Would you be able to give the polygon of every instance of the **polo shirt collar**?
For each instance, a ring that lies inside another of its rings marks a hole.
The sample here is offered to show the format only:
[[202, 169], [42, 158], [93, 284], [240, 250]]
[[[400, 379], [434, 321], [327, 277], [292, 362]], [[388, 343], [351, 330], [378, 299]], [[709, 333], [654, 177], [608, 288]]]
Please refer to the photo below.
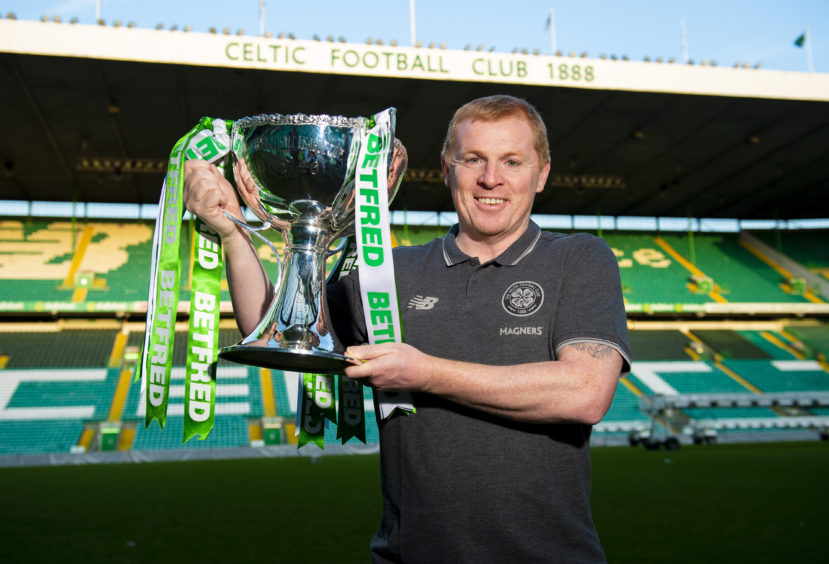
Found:
[[[504, 252], [491, 262], [506, 266], [517, 264], [533, 250], [541, 235], [541, 229], [530, 219], [528, 227], [522, 235]], [[447, 266], [452, 266], [470, 260], [470, 257], [461, 251], [457, 245], [456, 238], [459, 232], [459, 227], [456, 223], [442, 239], [442, 246], [443, 256]]]

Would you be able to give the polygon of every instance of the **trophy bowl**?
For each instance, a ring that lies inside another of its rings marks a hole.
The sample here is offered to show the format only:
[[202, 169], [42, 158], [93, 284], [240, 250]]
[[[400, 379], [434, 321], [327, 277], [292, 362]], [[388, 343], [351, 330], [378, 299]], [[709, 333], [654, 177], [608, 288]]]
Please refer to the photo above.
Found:
[[[332, 243], [345, 234], [354, 222], [355, 193], [355, 175], [360, 148], [367, 138], [370, 122], [369, 118], [299, 114], [287, 115], [272, 114], [243, 118], [234, 123], [231, 135], [231, 152], [237, 191], [243, 202], [263, 224], [260, 229], [236, 222], [253, 231], [274, 229], [280, 231], [285, 244], [278, 281], [274, 285], [274, 295], [264, 317], [252, 333], [238, 343], [220, 350], [219, 357], [243, 364], [301, 372], [338, 373], [354, 360], [334, 350], [335, 344], [326, 301], [325, 270]], [[399, 140], [395, 139], [388, 153], [388, 187], [390, 200], [401, 183], [407, 162], [406, 149]], [[392, 139], [394, 134], [395, 108], [389, 108]]]

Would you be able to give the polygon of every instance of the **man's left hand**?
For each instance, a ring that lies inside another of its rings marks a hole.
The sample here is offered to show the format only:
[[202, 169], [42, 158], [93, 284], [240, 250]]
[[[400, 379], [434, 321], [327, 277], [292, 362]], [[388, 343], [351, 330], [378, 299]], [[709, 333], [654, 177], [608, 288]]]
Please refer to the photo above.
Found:
[[350, 366], [345, 369], [346, 376], [378, 390], [395, 391], [423, 391], [425, 383], [430, 372], [429, 367], [434, 358], [405, 343], [390, 343], [372, 345], [354, 346], [348, 348], [345, 354], [360, 361], [359, 365]]

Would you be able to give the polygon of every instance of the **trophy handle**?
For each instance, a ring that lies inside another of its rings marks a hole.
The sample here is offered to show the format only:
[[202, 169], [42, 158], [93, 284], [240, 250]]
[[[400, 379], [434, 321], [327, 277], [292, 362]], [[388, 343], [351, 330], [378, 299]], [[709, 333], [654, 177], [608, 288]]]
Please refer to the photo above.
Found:
[[339, 242], [337, 246], [332, 249], [326, 250], [326, 258], [329, 258], [345, 250], [348, 240], [348, 236], [343, 236], [339, 238]]
[[258, 232], [269, 228], [271, 226], [267, 224], [257, 228], [250, 225], [236, 218], [223, 209], [222, 211], [227, 218], [250, 232], [266, 244], [273, 252], [277, 261], [277, 268], [278, 276], [274, 287], [278, 287], [281, 282], [282, 274], [282, 262], [278, 252], [272, 243]]

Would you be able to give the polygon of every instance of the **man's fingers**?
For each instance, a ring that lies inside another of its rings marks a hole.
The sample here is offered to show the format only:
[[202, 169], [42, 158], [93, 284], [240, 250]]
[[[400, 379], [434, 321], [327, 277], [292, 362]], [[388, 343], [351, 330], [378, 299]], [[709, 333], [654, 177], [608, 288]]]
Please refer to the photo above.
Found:
[[364, 362], [393, 352], [393, 343], [385, 343], [377, 345], [365, 345], [348, 347], [345, 352], [346, 355]]
[[203, 220], [215, 230], [224, 238], [237, 232], [237, 226], [224, 216], [224, 210], [236, 217], [241, 216], [232, 185], [227, 180], [216, 166], [207, 162], [193, 159], [185, 162], [184, 200], [186, 209]]
[[186, 199], [187, 208], [190, 212], [200, 216], [216, 213], [217, 209], [222, 207], [226, 204], [227, 200], [226, 196], [208, 181], [204, 180], [195, 180]]

